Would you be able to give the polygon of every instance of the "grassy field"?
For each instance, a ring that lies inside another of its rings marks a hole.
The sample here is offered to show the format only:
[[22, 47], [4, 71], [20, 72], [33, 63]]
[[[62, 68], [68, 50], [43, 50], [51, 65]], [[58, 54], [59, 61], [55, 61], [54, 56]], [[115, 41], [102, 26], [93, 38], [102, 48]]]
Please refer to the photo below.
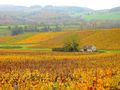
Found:
[[[69, 14], [73, 17], [81, 17], [85, 19], [86, 20], [120, 20], [120, 12], [92, 12], [90, 13], [75, 13]], [[111, 19], [111, 17], [112, 17], [112, 18]]]
[[[88, 14], [83, 14], [82, 17], [87, 20], [120, 20], [120, 12], [110, 12], [106, 13], [102, 12], [94, 12], [96, 13]], [[111, 19], [111, 17], [112, 17], [112, 18]]]
[[[34, 48], [30, 47], [30, 45], [9, 45], [5, 44], [7, 45], [3, 44], [5, 45], [0, 45], [0, 50], [24, 50], [37, 51], [53, 51], [52, 48], [36, 48], [32, 47]], [[108, 52], [112, 52], [110, 53], [115, 52], [120, 53], [120, 50], [109, 50], [103, 49], [105, 50], [100, 49], [98, 50], [96, 51], [98, 52], [105, 53]]]
[[0, 50], [26, 50], [39, 51], [52, 51], [52, 48], [31, 48], [27, 47], [31, 45], [7, 45], [3, 44], [5, 45], [0, 45]]
[[[11, 32], [7, 29], [5, 28], [0, 28], [0, 36], [3, 36], [10, 35]], [[0, 25], [0, 27], [1, 27], [1, 26]]]

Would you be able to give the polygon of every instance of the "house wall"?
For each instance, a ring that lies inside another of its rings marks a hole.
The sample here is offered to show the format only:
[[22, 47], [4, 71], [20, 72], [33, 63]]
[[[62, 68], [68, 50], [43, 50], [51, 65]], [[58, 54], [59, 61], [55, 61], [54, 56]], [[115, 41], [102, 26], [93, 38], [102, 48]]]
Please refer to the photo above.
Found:
[[96, 51], [96, 47], [92, 47], [92, 51]]
[[92, 52], [96, 51], [96, 47], [94, 46], [92, 46], [88, 48], [84, 48], [84, 47], [81, 49], [79, 50], [82, 52]]
[[94, 50], [90, 49], [87, 49], [88, 52], [92, 52]]

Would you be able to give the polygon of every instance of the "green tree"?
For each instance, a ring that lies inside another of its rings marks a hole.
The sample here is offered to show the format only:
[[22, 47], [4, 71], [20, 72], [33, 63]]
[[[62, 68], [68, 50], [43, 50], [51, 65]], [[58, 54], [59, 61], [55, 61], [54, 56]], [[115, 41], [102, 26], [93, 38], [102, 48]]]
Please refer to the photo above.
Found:
[[64, 51], [69, 52], [78, 52], [79, 50], [79, 45], [77, 35], [71, 35], [71, 36], [66, 38], [64, 44]]
[[23, 34], [24, 32], [23, 27], [15, 26], [16, 27], [12, 28], [12, 33], [10, 34], [14, 35]]
[[56, 25], [55, 26], [55, 31], [62, 31], [62, 28], [60, 26]]
[[11, 26], [8, 26], [8, 29], [11, 30]]

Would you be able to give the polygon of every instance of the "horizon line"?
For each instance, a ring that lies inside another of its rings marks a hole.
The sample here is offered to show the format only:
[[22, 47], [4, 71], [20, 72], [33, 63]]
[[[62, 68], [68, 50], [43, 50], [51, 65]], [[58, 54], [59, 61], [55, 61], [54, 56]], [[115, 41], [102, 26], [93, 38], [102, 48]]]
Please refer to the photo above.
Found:
[[32, 5], [30, 5], [26, 6], [28, 5], [23, 5], [11, 4], [0, 4], [0, 6], [20, 6], [29, 8], [33, 6], [39, 6], [44, 7], [48, 6], [59, 7], [77, 7], [86, 8], [94, 10], [106, 10], [114, 8], [120, 7], [120, 6], [115, 6], [110, 8], [98, 9], [93, 9], [89, 7], [78, 6], [76, 5], [77, 6], [73, 5], [74, 6], [70, 5], [48, 5], [50, 4], [46, 5], [36, 5], [38, 4]]

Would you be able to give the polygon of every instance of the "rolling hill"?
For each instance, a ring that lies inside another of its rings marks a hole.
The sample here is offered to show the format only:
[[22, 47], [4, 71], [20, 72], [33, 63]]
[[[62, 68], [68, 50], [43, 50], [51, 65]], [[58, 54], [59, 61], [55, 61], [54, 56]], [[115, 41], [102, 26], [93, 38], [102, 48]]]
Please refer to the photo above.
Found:
[[[115, 29], [108, 29], [102, 30], [104, 29], [94, 30], [89, 30], [73, 31], [56, 32], [52, 32], [36, 33], [28, 33], [21, 35], [14, 36], [8, 37], [0, 37], [0, 41], [3, 45], [4, 43], [8, 44], [21, 45], [26, 45], [30, 48], [52, 48], [63, 47], [64, 42], [65, 38], [66, 38], [71, 35], [74, 34], [76, 34], [78, 37], [79, 42], [80, 46], [92, 44], [97, 45], [95, 46], [99, 49], [106, 49], [113, 50], [120, 49], [120, 42], [119, 38], [120, 32], [120, 28], [115, 28], [117, 29], [113, 28]], [[3, 40], [4, 39], [6, 40]]]
[[112, 12], [116, 12], [120, 11], [120, 7], [116, 7], [109, 10]]
[[[33, 23], [31, 24], [36, 23], [50, 23], [50, 21], [55, 24], [60, 22], [60, 23], [64, 22], [68, 20], [72, 20], [71, 21], [75, 18], [73, 18], [68, 14], [80, 12], [81, 13], [86, 12], [93, 11], [92, 9], [80, 7], [66, 7], [60, 6], [62, 7], [50, 6], [44, 6], [46, 7], [36, 6], [26, 7], [22, 6], [6, 5], [0, 5], [0, 24], [3, 25], [10, 24], [8, 25], [13, 24], [23, 24], [28, 23], [26, 24]], [[77, 20], [76, 18], [75, 20]]]
[[4, 25], [19, 24], [31, 24], [35, 23], [40, 24], [40, 23], [55, 24], [69, 24], [69, 22], [78, 23], [79, 23], [83, 20], [118, 20], [116, 21], [120, 20], [120, 11], [119, 7], [114, 8], [106, 10], [94, 10], [87, 8], [82, 7], [66, 6], [46, 6], [44, 7], [40, 6], [36, 6], [26, 7], [22, 6], [6, 5], [0, 5], [0, 25]]

